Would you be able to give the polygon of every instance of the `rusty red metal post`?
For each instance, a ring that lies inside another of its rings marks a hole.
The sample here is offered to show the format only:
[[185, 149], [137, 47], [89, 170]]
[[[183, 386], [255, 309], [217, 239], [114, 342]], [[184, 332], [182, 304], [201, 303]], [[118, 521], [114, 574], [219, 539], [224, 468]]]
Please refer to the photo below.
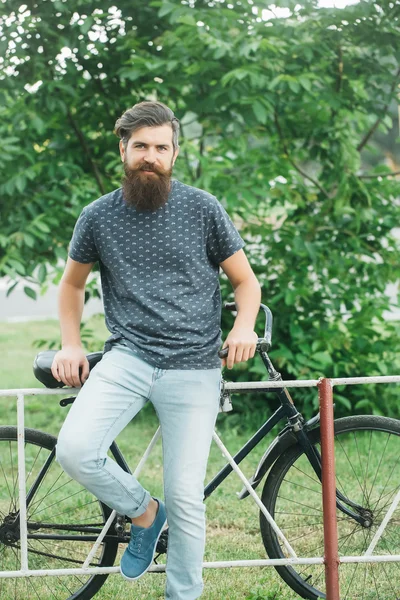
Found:
[[323, 378], [318, 382], [320, 411], [322, 470], [322, 488], [324, 531], [324, 554], [326, 589], [327, 600], [340, 600], [339, 581], [339, 563], [336, 506], [336, 489], [334, 443], [333, 391], [332, 383], [330, 379]]

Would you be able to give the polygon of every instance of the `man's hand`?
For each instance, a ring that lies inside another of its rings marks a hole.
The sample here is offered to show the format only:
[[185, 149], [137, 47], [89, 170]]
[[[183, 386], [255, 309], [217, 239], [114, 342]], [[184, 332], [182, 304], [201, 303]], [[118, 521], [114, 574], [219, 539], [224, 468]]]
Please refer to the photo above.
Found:
[[[58, 351], [54, 357], [51, 369], [53, 375], [57, 381], [61, 381], [65, 384], [72, 387], [81, 387], [88, 377], [89, 375], [89, 364], [85, 354], [81, 346], [65, 346], [62, 350]], [[81, 379], [79, 376], [79, 369], [82, 368]]]
[[229, 351], [228, 356], [224, 359], [222, 359], [222, 366], [227, 366], [230, 370], [235, 363], [244, 362], [251, 358], [253, 358], [255, 353], [258, 337], [256, 333], [248, 327], [234, 326], [230, 332], [224, 343], [223, 348], [229, 347]]

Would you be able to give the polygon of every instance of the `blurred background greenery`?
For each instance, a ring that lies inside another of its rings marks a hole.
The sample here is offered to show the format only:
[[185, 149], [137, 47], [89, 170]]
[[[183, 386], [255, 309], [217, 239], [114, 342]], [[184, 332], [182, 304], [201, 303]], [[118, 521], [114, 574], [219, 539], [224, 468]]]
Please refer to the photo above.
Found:
[[[399, 321], [389, 317], [393, 307], [386, 290], [389, 283], [398, 283], [400, 262], [398, 217], [400, 157], [397, 116], [400, 75], [400, 13], [397, 3], [360, 1], [341, 8], [322, 8], [316, 0], [287, 0], [271, 5], [261, 0], [223, 1], [186, 0], [119, 1], [117, 8], [98, 0], [42, 0], [30, 5], [17, 1], [0, 4], [0, 277], [8, 277], [10, 294], [21, 281], [28, 296], [35, 298], [60, 280], [74, 224], [83, 206], [120, 185], [122, 170], [113, 125], [125, 109], [142, 100], [159, 100], [169, 105], [181, 122], [181, 151], [173, 177], [214, 194], [229, 212], [247, 243], [246, 252], [263, 288], [263, 302], [270, 306], [275, 318], [271, 357], [285, 379], [393, 374], [399, 373]], [[379, 413], [400, 416], [397, 387], [377, 385], [335, 388], [336, 414], [355, 412]], [[230, 416], [230, 427], [243, 427], [259, 421], [260, 398], [249, 395], [236, 400], [236, 414]], [[267, 378], [260, 359], [256, 359], [229, 371], [226, 378], [243, 381]], [[83, 323], [84, 342], [88, 350], [100, 349], [107, 332]], [[294, 394], [307, 416], [317, 409], [317, 398], [305, 389]], [[37, 337], [42, 346], [57, 346], [60, 340], [46, 329]], [[98, 271], [87, 287], [87, 298], [100, 295]], [[234, 297], [228, 281], [221, 277], [223, 300]], [[223, 315], [224, 336], [232, 325], [232, 314]], [[263, 322], [260, 317], [257, 330], [261, 335]]]

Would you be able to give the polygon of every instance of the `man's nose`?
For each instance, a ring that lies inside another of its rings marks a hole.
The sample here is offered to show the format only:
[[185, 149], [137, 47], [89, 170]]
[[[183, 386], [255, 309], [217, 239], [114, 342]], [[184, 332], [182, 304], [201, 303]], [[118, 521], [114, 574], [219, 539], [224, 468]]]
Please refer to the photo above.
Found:
[[156, 160], [156, 153], [155, 149], [148, 148], [145, 153], [144, 158], [148, 163], [152, 163], [153, 164]]

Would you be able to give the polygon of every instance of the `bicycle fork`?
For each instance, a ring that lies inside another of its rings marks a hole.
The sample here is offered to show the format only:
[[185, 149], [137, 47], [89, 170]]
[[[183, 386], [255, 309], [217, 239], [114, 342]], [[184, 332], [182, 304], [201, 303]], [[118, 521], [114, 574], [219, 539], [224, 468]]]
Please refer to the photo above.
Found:
[[[307, 457], [316, 475], [322, 484], [322, 464], [320, 452], [310, 441], [306, 430], [304, 430], [304, 418], [297, 410], [289, 393], [286, 388], [277, 388], [276, 392], [285, 411], [288, 421], [288, 426], [295, 435], [299, 445], [302, 449]], [[362, 526], [366, 528], [370, 527], [372, 523], [370, 512], [359, 504], [352, 501], [336, 488], [336, 507], [343, 513], [350, 517]], [[259, 353], [269, 373], [269, 379], [272, 381], [282, 381], [282, 377], [280, 373], [275, 370], [268, 356], [267, 352], [263, 351]]]

